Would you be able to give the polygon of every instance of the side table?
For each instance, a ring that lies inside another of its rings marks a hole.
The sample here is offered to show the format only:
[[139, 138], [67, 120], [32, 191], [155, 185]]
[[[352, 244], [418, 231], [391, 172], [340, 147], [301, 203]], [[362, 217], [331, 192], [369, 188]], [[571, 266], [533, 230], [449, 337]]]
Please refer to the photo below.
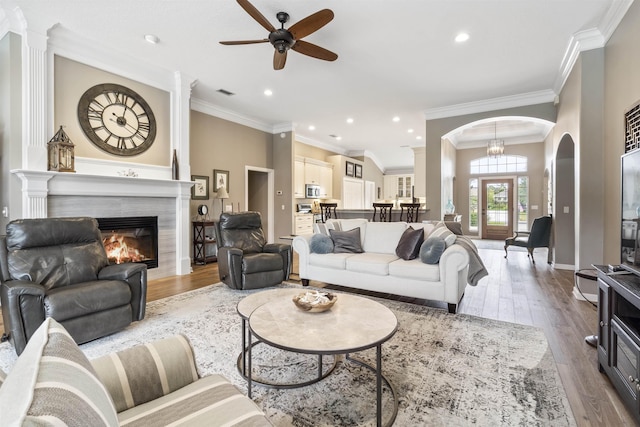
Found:
[[216, 245], [214, 221], [192, 221], [193, 231], [193, 257], [194, 263], [203, 264], [205, 265], [209, 262], [213, 262], [217, 261], [217, 255], [208, 255], [208, 247], [211, 245]]

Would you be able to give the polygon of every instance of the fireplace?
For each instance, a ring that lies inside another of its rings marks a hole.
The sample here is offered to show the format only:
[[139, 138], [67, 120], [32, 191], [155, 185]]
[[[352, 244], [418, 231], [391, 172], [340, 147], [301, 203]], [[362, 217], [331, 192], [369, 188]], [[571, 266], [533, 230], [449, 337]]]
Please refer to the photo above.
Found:
[[125, 217], [97, 218], [98, 223], [103, 237], [103, 241], [110, 263], [117, 264], [128, 262], [138, 262], [145, 263], [149, 269], [158, 267], [158, 216], [151, 216], [149, 217]]

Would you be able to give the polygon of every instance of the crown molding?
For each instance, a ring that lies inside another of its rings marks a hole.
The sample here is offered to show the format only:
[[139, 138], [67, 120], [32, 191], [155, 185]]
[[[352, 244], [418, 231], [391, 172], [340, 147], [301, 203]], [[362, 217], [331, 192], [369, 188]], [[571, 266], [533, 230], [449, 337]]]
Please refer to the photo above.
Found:
[[303, 135], [295, 134], [295, 140], [301, 143], [319, 148], [339, 154], [343, 155], [347, 155], [347, 151], [343, 148], [307, 137]]
[[385, 168], [378, 157], [374, 155], [375, 154], [368, 150], [352, 150], [347, 152], [347, 157], [355, 157], [360, 156], [369, 158], [384, 175], [385, 171], [386, 173]]
[[425, 120], [431, 120], [464, 115], [524, 106], [553, 102], [556, 94], [553, 90], [543, 90], [542, 91], [532, 92], [516, 95], [494, 98], [486, 100], [465, 103], [444, 107], [435, 108], [424, 111]]
[[191, 98], [191, 109], [196, 111], [216, 117], [268, 133], [274, 133], [272, 125], [237, 113], [233, 111], [225, 109], [213, 104], [197, 98]]

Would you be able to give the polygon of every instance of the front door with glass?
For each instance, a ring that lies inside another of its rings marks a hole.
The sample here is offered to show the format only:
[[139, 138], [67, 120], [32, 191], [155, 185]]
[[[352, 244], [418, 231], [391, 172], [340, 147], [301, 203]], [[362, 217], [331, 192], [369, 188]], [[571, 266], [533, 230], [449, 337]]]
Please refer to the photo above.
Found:
[[483, 181], [482, 192], [482, 239], [503, 240], [513, 235], [513, 179], [492, 179]]

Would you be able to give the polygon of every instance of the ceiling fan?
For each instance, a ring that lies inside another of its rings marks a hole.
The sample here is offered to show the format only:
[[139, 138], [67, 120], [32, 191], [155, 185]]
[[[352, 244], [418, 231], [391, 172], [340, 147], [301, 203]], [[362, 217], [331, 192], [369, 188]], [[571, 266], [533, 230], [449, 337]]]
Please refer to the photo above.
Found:
[[269, 32], [268, 38], [256, 40], [232, 41], [220, 41], [224, 45], [235, 45], [271, 42], [275, 49], [273, 62], [274, 70], [279, 70], [284, 68], [289, 49], [308, 56], [328, 61], [335, 61], [338, 55], [333, 52], [311, 43], [300, 40], [321, 28], [333, 19], [334, 13], [328, 9], [321, 10], [301, 20], [287, 29], [283, 26], [289, 19], [289, 15], [285, 12], [278, 12], [276, 16], [281, 25], [281, 29], [277, 29], [247, 0], [237, 0], [240, 6], [256, 21]]

